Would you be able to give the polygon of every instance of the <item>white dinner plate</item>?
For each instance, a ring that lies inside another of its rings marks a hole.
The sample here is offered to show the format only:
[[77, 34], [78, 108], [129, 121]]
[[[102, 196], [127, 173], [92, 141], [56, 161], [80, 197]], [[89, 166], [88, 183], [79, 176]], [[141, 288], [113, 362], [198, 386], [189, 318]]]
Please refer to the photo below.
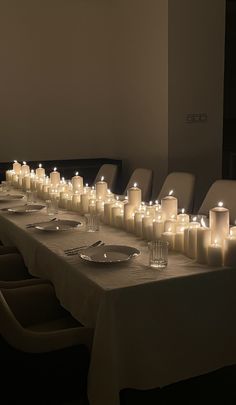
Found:
[[5, 195], [1, 195], [0, 198], [0, 202], [8, 202], [20, 200], [25, 196], [23, 195], [11, 194], [7, 194]]
[[30, 204], [22, 206], [17, 207], [9, 208], [2, 209], [5, 211], [12, 213], [21, 214], [37, 212], [38, 211], [45, 207], [44, 205]]
[[35, 228], [36, 229], [43, 231], [50, 232], [64, 231], [73, 229], [77, 228], [81, 226], [81, 222], [70, 220], [58, 220], [54, 221], [50, 221], [41, 225], [36, 225]]
[[80, 258], [84, 260], [89, 262], [100, 263], [118, 263], [130, 260], [130, 259], [139, 255], [140, 251], [133, 247], [122, 245], [102, 245], [104, 246], [99, 246], [87, 249], [79, 253]]

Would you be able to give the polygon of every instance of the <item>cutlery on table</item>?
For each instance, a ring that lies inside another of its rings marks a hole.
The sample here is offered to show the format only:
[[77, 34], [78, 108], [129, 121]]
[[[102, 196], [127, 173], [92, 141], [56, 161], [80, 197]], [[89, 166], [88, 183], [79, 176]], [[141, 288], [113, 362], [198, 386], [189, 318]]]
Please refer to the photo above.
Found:
[[50, 222], [52, 222], [58, 219], [56, 218], [54, 218], [48, 221], [37, 222], [28, 224], [26, 224], [26, 228], [28, 228], [35, 227], [35, 226]]
[[97, 241], [90, 245], [85, 245], [69, 249], [65, 249], [64, 252], [67, 255], [74, 255], [81, 250], [87, 249], [93, 247], [99, 246], [103, 246], [105, 243], [99, 240], [100, 241]]

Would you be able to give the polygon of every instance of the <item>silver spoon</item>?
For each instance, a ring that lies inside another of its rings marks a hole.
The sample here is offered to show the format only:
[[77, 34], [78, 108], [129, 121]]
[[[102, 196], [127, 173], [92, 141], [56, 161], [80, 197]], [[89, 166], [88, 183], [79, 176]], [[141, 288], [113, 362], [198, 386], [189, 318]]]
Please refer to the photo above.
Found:
[[78, 251], [90, 248], [91, 247], [101, 246], [105, 244], [103, 242], [99, 240], [100, 241], [97, 241], [90, 245], [86, 245], [75, 248], [68, 249], [64, 250], [65, 254], [68, 255], [73, 255], [77, 254]]

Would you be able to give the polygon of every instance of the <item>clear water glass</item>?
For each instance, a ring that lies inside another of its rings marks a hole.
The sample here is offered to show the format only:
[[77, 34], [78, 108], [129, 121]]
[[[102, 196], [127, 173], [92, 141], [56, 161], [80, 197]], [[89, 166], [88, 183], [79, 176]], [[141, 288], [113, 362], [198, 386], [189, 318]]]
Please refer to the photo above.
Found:
[[54, 216], [54, 215], [58, 214], [58, 199], [56, 198], [52, 198], [54, 199], [48, 200], [45, 201], [46, 205], [47, 214], [50, 216]]
[[99, 231], [100, 225], [100, 218], [99, 214], [95, 213], [87, 213], [89, 214], [85, 214], [86, 222], [86, 228], [87, 232], [92, 232]]
[[169, 243], [167, 241], [159, 240], [154, 240], [156, 241], [152, 241], [148, 242], [149, 254], [149, 266], [155, 268], [160, 269], [164, 269], [167, 267], [168, 263], [168, 247]]

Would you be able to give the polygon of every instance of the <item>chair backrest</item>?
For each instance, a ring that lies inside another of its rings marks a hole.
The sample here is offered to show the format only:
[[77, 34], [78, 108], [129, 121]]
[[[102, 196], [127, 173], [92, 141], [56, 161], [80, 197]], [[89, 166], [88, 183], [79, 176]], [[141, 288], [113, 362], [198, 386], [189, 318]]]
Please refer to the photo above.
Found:
[[236, 180], [224, 180], [220, 179], [222, 180], [217, 180], [212, 184], [207, 193], [199, 209], [198, 213], [204, 215], [208, 215], [210, 209], [216, 206], [219, 201], [223, 202], [225, 207], [229, 209], [230, 217], [230, 223], [235, 225], [236, 217]]
[[116, 184], [118, 173], [118, 166], [114, 164], [105, 164], [101, 166], [96, 176], [94, 182], [94, 186], [96, 182], [100, 181], [102, 176], [104, 177], [104, 182], [105, 180], [108, 184], [108, 188], [113, 192], [117, 191], [116, 190]]
[[195, 181], [196, 179], [194, 174], [186, 172], [173, 172], [168, 174], [163, 184], [160, 192], [157, 198], [160, 202], [163, 197], [168, 195], [171, 190], [173, 190], [173, 194], [178, 200], [178, 206], [180, 209], [185, 208], [186, 212], [191, 213], [193, 208], [194, 195]]
[[142, 168], [138, 168], [133, 171], [133, 172], [123, 193], [124, 194], [126, 194], [128, 189], [134, 185], [134, 183], [137, 183], [138, 187], [142, 190], [142, 201], [150, 201], [151, 197], [152, 189], [153, 175], [153, 171], [150, 169]]

